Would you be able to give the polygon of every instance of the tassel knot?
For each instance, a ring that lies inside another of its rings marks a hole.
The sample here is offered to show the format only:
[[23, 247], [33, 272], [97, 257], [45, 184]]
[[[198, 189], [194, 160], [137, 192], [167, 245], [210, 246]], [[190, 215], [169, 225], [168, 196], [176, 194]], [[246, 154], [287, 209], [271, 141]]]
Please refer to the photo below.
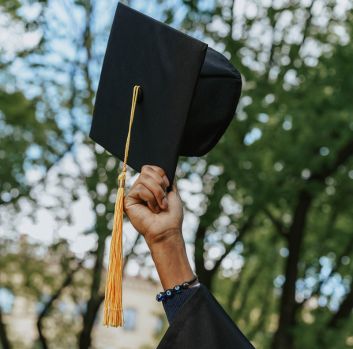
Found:
[[125, 187], [126, 171], [123, 170], [123, 172], [119, 174], [118, 179], [118, 186], [119, 188], [123, 188]]

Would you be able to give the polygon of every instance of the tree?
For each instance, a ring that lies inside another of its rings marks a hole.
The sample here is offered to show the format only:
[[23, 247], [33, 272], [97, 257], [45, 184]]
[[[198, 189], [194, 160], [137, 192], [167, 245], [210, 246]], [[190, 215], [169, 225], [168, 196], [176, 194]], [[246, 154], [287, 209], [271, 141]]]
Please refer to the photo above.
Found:
[[[195, 223], [195, 227], [187, 227], [189, 242], [194, 248], [196, 271], [202, 282], [212, 290], [233, 318], [259, 348], [292, 349], [304, 347], [346, 348], [352, 339], [349, 323], [352, 317], [352, 209], [351, 200], [353, 188], [353, 122], [351, 100], [352, 4], [343, 5], [335, 1], [247, 2], [243, 4], [229, 0], [199, 1], [184, 0], [176, 5], [169, 2], [154, 2], [160, 18], [204, 40], [227, 56], [242, 74], [244, 83], [241, 101], [232, 124], [216, 147], [204, 158], [181, 158], [177, 172], [187, 214]], [[70, 221], [72, 203], [84, 197], [91, 203], [94, 223], [84, 233], [95, 237], [96, 247], [85, 256], [93, 263], [85, 284], [76, 285], [74, 273], [81, 263], [76, 260], [59, 281], [55, 273], [47, 276], [51, 278], [49, 297], [38, 320], [39, 340], [43, 348], [55, 345], [55, 338], [47, 338], [46, 325], [57, 316], [57, 301], [66, 289], [76, 302], [78, 297], [88, 302], [82, 313], [82, 327], [73, 330], [79, 348], [90, 348], [95, 317], [103, 299], [104, 263], [105, 246], [110, 234], [117, 180], [117, 161], [87, 137], [99, 73], [109, 29], [109, 20], [103, 20], [102, 14], [112, 13], [109, 2], [85, 1], [40, 2], [35, 18], [26, 18], [24, 2], [0, 2], [0, 6], [23, 31], [32, 30], [38, 37], [37, 44], [16, 52], [16, 60], [11, 60], [11, 49], [1, 53], [0, 122], [3, 126], [0, 132], [2, 165], [0, 169], [1, 217], [10, 217], [6, 223], [16, 233], [15, 219], [23, 202], [31, 202], [33, 218], [39, 208], [45, 208], [56, 218], [56, 229]], [[125, 258], [133, 258], [143, 267], [148, 266], [148, 254], [135, 254], [135, 245], [142, 246], [135, 234], [126, 244]], [[53, 176], [60, 191], [51, 194], [51, 200], [41, 200]], [[3, 343], [12, 341], [6, 335], [6, 323], [0, 322], [0, 333]], [[40, 292], [36, 285], [21, 288], [15, 292]], [[14, 71], [16, 61], [24, 65], [26, 74]], [[28, 181], [28, 171], [35, 169], [36, 180]], [[71, 168], [64, 171], [61, 163], [68, 160]], [[184, 182], [194, 185], [192, 189], [184, 189]], [[83, 149], [87, 158], [79, 157]], [[10, 261], [11, 252], [4, 255]], [[29, 136], [15, 138], [16, 134]]]
[[[102, 154], [102, 149], [94, 145], [87, 137], [93, 107], [94, 89], [97, 84], [99, 71], [97, 63], [103, 61], [104, 47], [99, 45], [102, 39], [107, 41], [109, 20], [98, 29], [94, 25], [95, 16], [100, 16], [100, 2], [82, 1], [49, 2], [42, 1], [30, 3], [14, 2], [11, 6], [6, 2], [0, 4], [0, 8], [8, 20], [8, 27], [17, 26], [23, 35], [31, 32], [38, 39], [30, 48], [23, 50], [21, 45], [13, 54], [10, 47], [0, 56], [1, 65], [7, 69], [2, 72], [6, 82], [1, 85], [4, 91], [0, 98], [0, 111], [5, 130], [0, 136], [2, 147], [0, 155], [4, 158], [4, 165], [0, 171], [1, 180], [0, 193], [4, 223], [15, 233], [19, 233], [14, 219], [23, 208], [23, 204], [30, 202], [31, 211], [25, 214], [36, 220], [37, 212], [43, 208], [55, 218], [57, 230], [72, 220], [72, 205], [83, 197], [90, 200], [93, 210], [94, 222], [88, 230], [80, 233], [95, 235], [97, 242], [95, 248], [87, 253], [86, 259], [93, 261], [93, 267], [89, 275], [90, 281], [86, 286], [89, 291], [86, 298], [87, 304], [82, 314], [83, 325], [79, 332], [78, 348], [87, 348], [91, 346], [91, 334], [96, 316], [103, 299], [103, 278], [105, 269], [103, 263], [106, 241], [110, 234], [117, 183], [117, 162], [107, 153]], [[52, 341], [46, 338], [44, 324], [48, 314], [52, 314], [64, 288], [76, 289], [73, 283], [74, 268], [62, 281], [61, 286], [54, 287], [37, 323], [39, 340], [43, 348], [50, 347]], [[133, 248], [140, 240], [134, 236], [127, 243], [126, 261], [133, 252]], [[16, 64], [23, 65], [24, 75], [12, 73]], [[53, 183], [60, 191], [48, 192]], [[88, 160], [78, 158], [83, 150]], [[111, 4], [105, 1], [103, 10], [106, 11]], [[62, 164], [69, 161], [69, 169], [64, 169]], [[29, 180], [27, 175], [31, 170], [34, 175]], [[33, 18], [26, 13], [36, 13]], [[16, 90], [11, 93], [6, 90]]]
[[[264, 345], [263, 333], [275, 329], [271, 348], [310, 347], [297, 329], [302, 329], [307, 311], [314, 317], [321, 315], [322, 309], [316, 311], [307, 309], [308, 305], [319, 296], [326, 298], [326, 317], [343, 317], [347, 320], [351, 313], [351, 287], [346, 265], [334, 257], [329, 263], [337, 264], [335, 272], [322, 282], [323, 266], [318, 268], [317, 261], [334, 253], [346, 260], [351, 252], [341, 248], [342, 244], [349, 244], [352, 234], [350, 227], [351, 208], [349, 204], [352, 187], [352, 110], [349, 96], [352, 89], [352, 81], [347, 75], [352, 55], [350, 13], [348, 8], [339, 13], [335, 1], [324, 4], [315, 1], [305, 5], [299, 2], [269, 4], [247, 3], [243, 13], [236, 12], [240, 9], [233, 1], [220, 1], [205, 9], [196, 1], [184, 1], [189, 10], [185, 23], [187, 28], [201, 30], [204, 36], [224, 50], [234, 64], [243, 74], [245, 84], [241, 104], [236, 118], [220, 144], [207, 158], [208, 163], [221, 166], [222, 173], [208, 199], [208, 207], [202, 215], [196, 232], [195, 253], [197, 270], [204, 281], [210, 286], [225, 257], [238, 247], [245, 250], [240, 254], [245, 260], [236, 286], [244, 290], [235, 292], [241, 300], [257, 294], [258, 299], [267, 299], [272, 293], [279, 307], [276, 321], [276, 308], [268, 308], [269, 298], [262, 308], [258, 301], [247, 309], [250, 314], [256, 310], [258, 321], [250, 321], [249, 330], [255, 342]], [[225, 243], [213, 237], [220, 228], [216, 224], [226, 213], [225, 198], [230, 195], [243, 213], [227, 220], [224, 232], [234, 234], [233, 242]], [[346, 285], [344, 295], [337, 300], [335, 294], [323, 295], [324, 287], [338, 277], [342, 279], [341, 286]], [[222, 252], [211, 268], [207, 268], [207, 252], [215, 246], [214, 239], [219, 244]], [[332, 347], [332, 342], [326, 341], [327, 324], [316, 330], [315, 340], [321, 339], [321, 347]], [[263, 263], [269, 259], [258, 245], [263, 243], [275, 254], [267, 268]], [[345, 347], [346, 334], [338, 335], [341, 347]], [[240, 318], [234, 318], [243, 324], [245, 310], [242, 309]], [[339, 310], [335, 313], [334, 302], [342, 302]], [[341, 231], [339, 237], [328, 234], [337, 230]], [[309, 288], [306, 284], [311, 280], [315, 284]], [[261, 279], [264, 287], [256, 287]], [[341, 326], [346, 328], [347, 322], [341, 321]], [[250, 262], [258, 257], [260, 262]], [[318, 286], [318, 294], [312, 291]], [[244, 240], [244, 226], [247, 233]], [[260, 275], [266, 273], [266, 280]], [[346, 222], [342, 227], [341, 218]], [[305, 302], [297, 301], [304, 298]]]

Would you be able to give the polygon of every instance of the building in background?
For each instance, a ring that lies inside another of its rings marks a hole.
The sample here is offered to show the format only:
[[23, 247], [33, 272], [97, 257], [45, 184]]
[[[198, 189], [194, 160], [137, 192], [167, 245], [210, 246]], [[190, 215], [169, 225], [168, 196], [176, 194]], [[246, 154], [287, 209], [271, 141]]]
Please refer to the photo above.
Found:
[[[98, 349], [150, 349], [155, 348], [165, 329], [166, 318], [161, 304], [155, 300], [155, 296], [160, 287], [158, 283], [146, 279], [131, 277], [125, 277], [123, 284], [123, 293], [124, 315], [125, 324], [123, 328], [108, 328], [102, 325], [103, 311], [103, 305], [101, 306], [92, 335], [93, 339], [93, 348]], [[38, 304], [28, 298], [20, 297], [15, 297], [6, 289], [0, 289], [0, 305], [3, 311], [9, 333], [12, 339], [18, 340], [18, 348], [32, 349], [38, 335], [36, 324], [38, 312]], [[68, 316], [76, 313], [77, 321], [79, 320], [77, 309], [78, 305], [72, 303], [72, 300], [68, 301], [64, 298], [59, 300], [58, 309]]]
[[125, 321], [123, 328], [107, 328], [102, 325], [103, 307], [102, 307], [97, 321], [99, 322], [95, 328], [93, 334], [94, 340], [93, 344], [96, 349], [119, 349], [156, 348], [157, 340], [161, 335], [164, 327], [165, 317], [162, 305], [155, 300], [155, 296], [160, 290], [160, 286], [156, 283], [139, 278], [134, 278], [128, 277], [124, 279], [123, 288], [124, 319]]

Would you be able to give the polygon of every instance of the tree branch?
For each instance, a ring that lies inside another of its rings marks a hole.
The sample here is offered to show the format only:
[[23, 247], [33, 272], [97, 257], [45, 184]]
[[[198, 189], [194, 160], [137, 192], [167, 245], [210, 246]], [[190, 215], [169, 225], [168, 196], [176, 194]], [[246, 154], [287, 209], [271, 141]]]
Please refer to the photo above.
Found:
[[253, 213], [245, 222], [241, 228], [239, 228], [239, 234], [237, 238], [230, 244], [225, 246], [225, 250], [223, 254], [221, 256], [216, 262], [213, 268], [207, 272], [214, 274], [217, 271], [225, 257], [229, 254], [238, 242], [242, 240], [245, 234], [250, 230], [253, 225], [255, 215]]
[[[315, 295], [319, 295], [318, 294], [322, 287], [338, 270], [340, 265], [337, 262], [325, 279], [323, 279], [317, 283], [317, 284], [310, 297], [305, 299], [301, 302], [297, 303], [297, 307], [301, 307], [302, 306], [310, 299]], [[342, 252], [338, 258], [337, 256], [337, 261], [341, 260], [344, 256], [349, 256], [353, 248], [353, 235]]]
[[281, 235], [287, 239], [288, 239], [288, 233], [285, 228], [281, 221], [275, 217], [274, 216], [270, 211], [269, 209], [265, 208], [264, 207], [264, 212], [271, 221], [280, 235]]
[[331, 319], [328, 324], [328, 327], [333, 328], [337, 328], [343, 320], [348, 318], [351, 315], [353, 307], [353, 282], [352, 280], [350, 287], [350, 292], [348, 293], [343, 301], [340, 306], [338, 310]]
[[334, 174], [334, 172], [350, 158], [353, 154], [353, 139], [347, 142], [337, 153], [337, 155], [334, 162], [329, 166], [325, 166], [322, 170], [316, 173], [313, 173], [309, 178], [310, 181], [317, 181], [322, 182], [328, 177]]
[[44, 305], [43, 309], [40, 313], [37, 320], [37, 328], [39, 336], [39, 340], [43, 349], [47, 349], [49, 348], [46, 337], [45, 336], [43, 330], [43, 322], [44, 318], [48, 315], [54, 303], [61, 295], [64, 289], [69, 286], [72, 282], [74, 274], [81, 268], [83, 261], [80, 261], [77, 266], [76, 268], [75, 268], [69, 272], [61, 285], [57, 290], [50, 298], [48, 302]]

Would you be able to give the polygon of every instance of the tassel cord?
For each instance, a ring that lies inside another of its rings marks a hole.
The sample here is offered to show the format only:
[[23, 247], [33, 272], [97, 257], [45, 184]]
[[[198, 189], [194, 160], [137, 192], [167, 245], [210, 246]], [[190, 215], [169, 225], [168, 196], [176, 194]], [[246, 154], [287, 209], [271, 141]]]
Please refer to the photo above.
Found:
[[125, 145], [124, 159], [122, 171], [118, 177], [118, 191], [115, 204], [112, 236], [110, 248], [109, 261], [105, 292], [103, 324], [106, 326], [111, 326], [116, 327], [123, 326], [124, 321], [123, 317], [122, 300], [122, 284], [123, 262], [122, 234], [123, 222], [123, 212], [124, 192], [128, 154], [130, 145], [131, 133], [140, 86], [134, 86], [131, 107], [129, 126], [128, 133]]

